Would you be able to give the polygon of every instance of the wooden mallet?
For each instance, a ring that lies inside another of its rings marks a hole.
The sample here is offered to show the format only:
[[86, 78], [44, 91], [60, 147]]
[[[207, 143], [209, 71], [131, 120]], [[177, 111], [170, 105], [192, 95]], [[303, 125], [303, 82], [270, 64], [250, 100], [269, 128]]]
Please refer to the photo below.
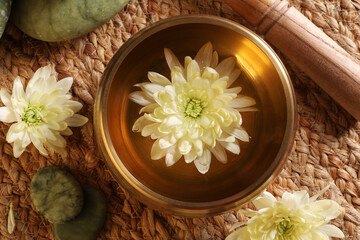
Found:
[[350, 55], [322, 31], [296, 9], [292, 7], [288, 8], [288, 2], [277, 0], [222, 0], [225, 2], [237, 12], [250, 24], [254, 27], [259, 34], [264, 36], [265, 39], [279, 50], [302, 70], [336, 101], [354, 117], [360, 121], [360, 63]]

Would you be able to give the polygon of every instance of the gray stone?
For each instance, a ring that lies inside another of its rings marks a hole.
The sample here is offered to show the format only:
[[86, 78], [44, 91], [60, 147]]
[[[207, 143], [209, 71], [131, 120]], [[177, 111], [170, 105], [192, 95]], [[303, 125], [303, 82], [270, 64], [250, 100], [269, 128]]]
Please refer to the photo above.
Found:
[[83, 205], [83, 192], [79, 183], [70, 173], [57, 167], [47, 167], [39, 170], [32, 179], [30, 189], [30, 195], [35, 208], [49, 220], [55, 223], [62, 223], [72, 219], [81, 212]]
[[62, 224], [54, 224], [54, 235], [57, 240], [93, 240], [97, 239], [97, 237], [105, 221], [106, 213], [106, 202], [103, 194], [100, 190], [88, 185], [83, 186], [84, 198], [84, 206], [82, 211], [77, 217], [72, 220]]

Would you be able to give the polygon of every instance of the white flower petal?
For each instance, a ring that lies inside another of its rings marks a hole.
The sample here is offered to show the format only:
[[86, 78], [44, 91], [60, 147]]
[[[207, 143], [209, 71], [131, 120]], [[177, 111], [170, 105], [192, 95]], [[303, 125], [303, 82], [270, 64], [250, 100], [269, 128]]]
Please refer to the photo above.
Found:
[[188, 137], [191, 139], [195, 139], [200, 141], [201, 143], [202, 141], [200, 139], [202, 136], [203, 131], [199, 131], [204, 129], [194, 128], [192, 129], [190, 130], [192, 131], [187, 131]]
[[184, 83], [186, 82], [186, 80], [181, 69], [178, 67], [174, 67], [172, 71], [171, 72], [171, 80], [173, 84]]
[[208, 149], [204, 149], [203, 154], [196, 159], [195, 158], [194, 163], [197, 169], [200, 173], [205, 174], [209, 170], [211, 162], [211, 153]]
[[158, 107], [160, 106], [156, 103], [152, 103], [154, 104], [150, 104], [141, 108], [139, 112], [139, 114], [146, 113], [150, 113], [154, 111], [157, 107]]
[[71, 77], [67, 77], [60, 80], [61, 81], [56, 82], [55, 87], [57, 89], [61, 89], [61, 94], [65, 94], [68, 93], [73, 83], [73, 78]]
[[35, 147], [39, 150], [40, 153], [46, 156], [49, 154], [47, 152], [43, 145], [42, 141], [40, 141], [38, 134], [37, 134], [33, 132], [31, 134], [30, 132], [30, 137], [31, 141]]
[[0, 96], [1, 100], [6, 107], [11, 108], [12, 108], [11, 97], [7, 90], [3, 88], [0, 91]]
[[159, 145], [159, 140], [160, 139], [156, 140], [152, 146], [151, 153], [151, 159], [153, 160], [157, 160], [165, 156], [167, 152], [167, 149], [161, 149]]
[[225, 240], [251, 240], [250, 235], [248, 232], [246, 227], [243, 227], [241, 228], [227, 236]]
[[190, 56], [186, 56], [184, 60], [184, 64], [185, 70], [186, 71], [188, 64], [193, 60]]
[[[43, 81], [44, 85], [42, 86], [44, 90], [50, 92], [48, 93], [62, 92], [61, 89], [57, 89], [56, 86], [57, 80], [55, 76], [51, 76], [47, 79], [43, 79]], [[32, 86], [35, 88], [39, 87], [40, 90], [40, 88], [39, 84], [42, 82], [40, 80], [36, 85]], [[65, 91], [64, 95], [66, 93]]]
[[24, 124], [20, 123], [16, 123], [11, 125], [7, 133], [6, 140], [7, 142], [11, 143], [17, 140], [22, 140], [23, 137], [25, 132], [24, 128]]
[[[166, 107], [167, 109], [168, 105], [166, 102], [163, 107], [164, 108], [158, 107], [160, 108], [155, 108], [154, 112], [151, 114], [154, 118], [158, 119], [162, 119], [161, 120], [166, 118], [174, 114], [166, 112]], [[150, 115], [146, 113], [145, 113], [144, 115]]]
[[242, 95], [238, 95], [238, 97], [232, 100], [227, 106], [233, 108], [237, 109], [241, 108], [248, 107], [252, 106], [256, 104], [256, 102], [254, 98]]
[[[216, 99], [220, 101], [220, 106], [222, 109], [224, 105], [225, 106], [229, 104], [236, 96], [236, 94], [234, 93], [224, 93], [222, 94], [217, 96]], [[230, 108], [228, 105], [227, 108]]]
[[210, 87], [210, 82], [206, 79], [202, 79], [201, 77], [197, 77], [193, 79], [192, 78], [191, 85], [193, 88], [202, 89], [206, 89]]
[[274, 206], [277, 200], [276, 199], [273, 195], [266, 191], [263, 194], [263, 196], [259, 197], [252, 201], [252, 202], [255, 206], [257, 209], [270, 208]]
[[154, 94], [154, 100], [163, 108], [165, 108], [175, 103], [173, 101], [176, 96], [175, 89], [171, 86], [166, 86], [165, 89], [165, 91]]
[[[63, 131], [69, 126], [71, 125], [68, 125], [65, 121], [61, 121], [60, 123], [59, 121], [59, 129], [55, 130], [58, 131]], [[87, 118], [82, 120], [85, 121], [85, 120], [87, 121], [88, 119]], [[73, 127], [77, 127], [75, 126], [70, 126]], [[84, 116], [78, 115], [82, 117]]]
[[137, 132], [141, 132], [144, 127], [149, 124], [152, 124], [153, 122], [149, 120], [144, 116], [142, 116], [138, 118], [133, 125], [132, 130], [132, 131]]
[[201, 138], [201, 140], [209, 146], [213, 148], [214, 146], [215, 148], [216, 142], [216, 135], [213, 129], [212, 128], [204, 130], [204, 132]]
[[213, 48], [211, 42], [208, 42], [202, 46], [196, 55], [194, 59], [199, 65], [200, 67], [201, 71], [205, 68], [210, 66], [212, 58]]
[[236, 58], [234, 57], [230, 57], [225, 59], [221, 62], [220, 61], [219, 65], [214, 69], [219, 73], [220, 77], [227, 76], [229, 76], [232, 72], [235, 66], [236, 60]]
[[31, 143], [31, 140], [29, 135], [28, 132], [24, 132], [24, 134], [22, 140], [22, 147], [25, 148]]
[[204, 79], [206, 79], [210, 81], [211, 82], [213, 82], [217, 80], [218, 78], [219, 80], [219, 75], [216, 71], [215, 69], [208, 67], [206, 67], [201, 77]]
[[11, 201], [10, 206], [10, 207], [8, 215], [8, 233], [11, 234], [12, 234], [16, 226], [16, 224], [13, 211], [13, 205]]
[[180, 126], [176, 126], [178, 127], [175, 127], [173, 132], [172, 135], [176, 140], [177, 141], [182, 138], [185, 134], [185, 132], [184, 132], [182, 127]]
[[311, 240], [330, 240], [328, 236], [324, 233], [320, 231], [311, 231], [310, 233], [309, 231], [310, 237], [309, 235], [304, 237], [303, 239], [308, 240], [308, 239]]
[[215, 122], [212, 117], [205, 115], [201, 117], [200, 122], [201, 126], [206, 129], [207, 128], [209, 128], [213, 127], [215, 123], [213, 122]]
[[11, 123], [17, 120], [16, 115], [12, 110], [7, 107], [0, 107], [0, 121], [7, 123]]
[[236, 229], [245, 225], [246, 225], [246, 222], [236, 222], [238, 223], [234, 223], [229, 230], [230, 232], [235, 230]]
[[225, 240], [251, 240], [249, 232], [248, 232], [246, 227], [242, 227], [232, 233], [228, 236], [227, 236]]
[[67, 128], [59, 133], [63, 134], [61, 135], [69, 136], [73, 134], [72, 130], [69, 128]]
[[48, 129], [45, 133], [45, 138], [46, 136], [47, 140], [53, 140], [53, 141], [57, 140], [57, 138], [53, 132], [52, 130]]
[[[27, 86], [25, 94], [27, 101], [34, 104], [34, 103], [39, 104], [44, 103], [39, 100], [43, 97], [44, 93], [45, 94], [49, 95], [54, 93], [56, 81], [56, 79], [54, 76], [52, 76], [45, 78], [35, 78], [33, 77], [29, 82]], [[49, 84], [49, 81], [53, 83]], [[62, 90], [58, 90], [59, 93]]]
[[218, 141], [227, 142], [235, 142], [236, 138], [235, 140], [235, 137], [225, 132], [224, 131], [218, 139], [217, 139]]
[[[48, 128], [53, 130], [60, 131], [61, 127], [59, 123], [58, 122], [54, 120], [51, 120], [46, 123]], [[64, 130], [67, 128], [62, 129]]]
[[175, 67], [177, 66], [178, 67], [184, 72], [184, 68], [183, 67], [180, 63], [178, 59], [170, 49], [166, 48], [165, 47], [164, 52], [165, 58], [170, 69], [171, 70]]
[[298, 191], [293, 193], [285, 192], [282, 197], [282, 203], [294, 209], [305, 206], [306, 205], [309, 203], [309, 196], [307, 192], [303, 190], [304, 191]]
[[160, 91], [164, 91], [164, 87], [158, 84], [152, 83], [141, 83], [139, 84], [138, 84], [133, 85], [139, 87], [143, 90], [142, 91], [146, 93], [147, 95], [152, 96], [156, 93]]
[[79, 111], [80, 111], [80, 110], [83, 106], [80, 102], [71, 100], [70, 100], [66, 101], [66, 102], [65, 106], [69, 108], [75, 113]]
[[324, 200], [320, 200], [313, 202], [309, 203], [307, 209], [314, 214], [321, 216], [325, 218], [325, 222], [327, 222], [339, 216], [340, 215], [339, 204], [334, 201], [325, 199]]
[[162, 122], [162, 119], [154, 117], [155, 114], [156, 116], [155, 112], [154, 114], [149, 114], [145, 113], [143, 116], [148, 120], [152, 122], [160, 122], [158, 123]]
[[51, 153], [51, 155], [54, 151], [58, 153], [64, 157], [68, 156], [67, 155], [66, 149], [62, 147], [59, 147], [50, 143], [51, 142], [47, 142], [46, 145], [49, 149]]
[[218, 54], [215, 50], [212, 55], [212, 57], [210, 65], [211, 68], [216, 68], [216, 67], [218, 64]]
[[227, 155], [224, 148], [221, 144], [216, 144], [214, 148], [209, 148], [209, 149], [213, 154], [215, 156], [217, 160], [224, 164], [228, 163], [227, 162]]
[[330, 187], [330, 185], [327, 185], [327, 186], [318, 192], [310, 198], [310, 202], [311, 202], [315, 201], [318, 197], [325, 193]]
[[172, 149], [166, 153], [165, 161], [167, 166], [168, 166], [168, 167], [173, 165], [180, 159], [182, 155], [177, 151], [173, 148], [173, 149]]
[[245, 129], [241, 126], [240, 126], [236, 128], [225, 129], [225, 131], [231, 135], [232, 135], [240, 140], [245, 142], [249, 142], [249, 136]]
[[184, 155], [185, 155], [189, 154], [192, 149], [192, 144], [189, 140], [185, 139], [186, 140], [181, 140], [178, 145], [178, 149], [181, 154]]
[[193, 145], [194, 149], [199, 157], [200, 156], [203, 154], [203, 142], [201, 140], [197, 139], [193, 141]]
[[47, 90], [46, 88], [44, 91], [40, 93], [37, 92], [30, 96], [29, 101], [31, 104], [45, 105], [46, 107], [47, 108], [51, 106], [56, 107], [61, 107], [66, 106], [66, 103], [70, 100], [71, 96], [69, 95], [62, 95], [58, 93], [60, 93], [60, 89], [55, 92], [46, 92]]
[[19, 156], [25, 151], [25, 147], [22, 146], [22, 142], [19, 138], [19, 140], [15, 141], [13, 145], [13, 153], [15, 158], [21, 157]]
[[233, 153], [238, 155], [240, 152], [240, 147], [237, 141], [233, 142], [219, 142], [224, 148]]
[[227, 84], [226, 77], [222, 78], [221, 78], [217, 80], [211, 84], [211, 88], [215, 89], [219, 89], [223, 91], [226, 87]]
[[55, 135], [55, 139], [47, 139], [47, 143], [44, 144], [50, 143], [55, 146], [59, 147], [60, 148], [65, 148], [66, 144], [66, 140], [60, 135]]
[[163, 86], [170, 85], [171, 83], [169, 79], [162, 75], [158, 73], [154, 72], [150, 72], [152, 71], [148, 72], [148, 79], [153, 83], [159, 84]]
[[194, 161], [198, 156], [195, 150], [191, 150], [189, 153], [184, 156], [184, 159], [186, 163], [190, 163]]
[[186, 77], [187, 81], [191, 84], [194, 79], [199, 78], [200, 78], [200, 68], [198, 64], [195, 60], [193, 60], [188, 64], [187, 68]]
[[148, 105], [155, 102], [154, 101], [154, 100], [150, 98], [147, 94], [141, 91], [137, 91], [130, 93], [129, 96], [128, 95], [129, 99], [138, 104], [142, 106], [144, 106]]
[[246, 112], [259, 111], [259, 109], [255, 107], [248, 107], [244, 108], [234, 108], [241, 113], [242, 112]]
[[172, 131], [174, 127], [179, 125], [183, 123], [183, 122], [179, 117], [175, 116], [171, 116], [163, 120], [161, 124], [158, 129], [160, 132], [167, 133]]
[[[51, 74], [51, 67], [50, 65], [46, 65], [46, 66], [38, 68], [35, 72], [32, 78], [34, 80], [30, 80], [29, 84], [32, 85], [35, 81], [36, 83], [36, 79], [42, 78], [45, 79], [49, 78]], [[28, 86], [30, 87], [32, 86]]]
[[149, 136], [156, 131], [157, 127], [161, 124], [157, 123], [153, 123], [149, 124], [143, 127], [142, 131], [141, 132], [142, 136], [147, 137]]
[[79, 114], [75, 114], [71, 117], [66, 119], [65, 122], [66, 122], [68, 126], [73, 127], [78, 127], [82, 126], [86, 123], [88, 122], [88, 118], [85, 117]]
[[34, 74], [32, 78], [30, 80], [28, 84], [26, 89], [26, 93], [31, 92], [33, 91], [31, 90], [35, 90], [33, 86], [40, 80], [46, 80], [50, 77], [51, 73], [51, 67], [52, 66], [48, 65], [47, 66], [39, 68]]
[[239, 94], [242, 90], [242, 88], [240, 87], [235, 87], [233, 88], [228, 88], [223, 91], [226, 93], [232, 93]]
[[25, 94], [23, 86], [21, 82], [20, 77], [16, 77], [13, 84], [12, 97], [12, 103], [15, 100], [20, 102], [21, 101], [25, 101]]
[[[249, 209], [250, 210], [239, 210], [239, 214], [240, 213], [248, 217], [256, 217], [257, 214], [258, 216], [259, 211], [257, 211]], [[253, 219], [250, 220], [249, 219], [248, 224], [250, 223], [249, 221], [252, 221]], [[260, 211], [261, 213], [261, 210]]]
[[331, 237], [341, 238], [345, 238], [345, 236], [341, 230], [335, 226], [334, 225], [326, 224], [316, 228], [320, 231]]
[[175, 139], [171, 139], [167, 136], [168, 137], [160, 138], [159, 139], [159, 147], [162, 149], [166, 149], [172, 146], [173, 146], [176, 141]]
[[233, 70], [229, 76], [227, 87], [230, 87], [238, 78], [241, 72], [241, 70], [237, 68], [234, 70]]

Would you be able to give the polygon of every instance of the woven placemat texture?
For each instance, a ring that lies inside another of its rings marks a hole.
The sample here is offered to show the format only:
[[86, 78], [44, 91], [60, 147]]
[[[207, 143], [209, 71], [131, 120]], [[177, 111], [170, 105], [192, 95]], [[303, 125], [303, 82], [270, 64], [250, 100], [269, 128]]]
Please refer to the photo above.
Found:
[[[35, 211], [29, 196], [30, 180], [38, 169], [46, 166], [55, 165], [67, 168], [83, 183], [87, 182], [99, 186], [106, 194], [108, 210], [106, 224], [98, 239], [224, 239], [229, 233], [229, 226], [243, 218], [234, 211], [213, 217], [188, 219], [169, 215], [147, 208], [122, 189], [110, 174], [95, 143], [92, 119], [95, 93], [105, 67], [114, 54], [124, 42], [141, 29], [160, 19], [175, 15], [199, 13], [216, 15], [231, 19], [246, 25], [244, 21], [225, 4], [217, 0], [131, 0], [129, 4], [110, 21], [89, 34], [73, 40], [59, 43], [48, 43], [32, 39], [10, 24], [0, 42], [0, 87], [11, 90], [14, 78], [19, 75], [25, 84], [40, 66], [51, 64], [59, 79], [69, 76], [74, 77], [74, 84], [71, 91], [75, 99], [81, 102], [84, 106], [80, 113], [89, 118], [89, 122], [83, 127], [74, 129], [74, 135], [67, 138], [68, 143], [67, 147], [68, 157], [62, 158], [56, 155], [44, 157], [32, 146], [18, 159], [13, 157], [12, 148], [4, 139], [10, 126], [0, 122], [0, 239], [54, 239], [51, 224]], [[267, 189], [278, 197], [285, 191], [307, 190], [312, 195], [330, 183], [332, 191], [327, 191], [324, 197], [337, 201], [342, 207], [342, 213], [333, 223], [344, 231], [347, 239], [360, 239], [360, 169], [360, 122], [357, 122], [311, 81], [307, 76], [290, 61], [283, 57], [294, 84], [298, 106], [298, 129], [293, 149], [281, 175]], [[299, 10], [354, 57], [360, 59], [360, 0], [291, 0], [290, 4]], [[14, 233], [10, 235], [7, 231], [7, 218], [10, 202], [12, 202], [17, 225]]]

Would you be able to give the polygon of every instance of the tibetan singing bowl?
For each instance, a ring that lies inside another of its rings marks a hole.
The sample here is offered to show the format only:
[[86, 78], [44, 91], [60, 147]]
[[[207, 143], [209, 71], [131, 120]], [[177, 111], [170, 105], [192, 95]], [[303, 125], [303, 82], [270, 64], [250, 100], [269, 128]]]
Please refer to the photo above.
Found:
[[[137, 33], [122, 46], [107, 66], [97, 93], [94, 118], [97, 140], [108, 167], [116, 180], [128, 191], [140, 200], [151, 207], [178, 215], [194, 217], [213, 215], [232, 209], [248, 202], [263, 192], [281, 171], [292, 146], [296, 127], [296, 106], [293, 89], [286, 69], [272, 49], [258, 36], [241, 25], [218, 17], [208, 16], [180, 16], [161, 21]], [[213, 155], [210, 170], [205, 174], [200, 174], [193, 163], [186, 164], [183, 158], [171, 167], [167, 167], [164, 159], [151, 160], [150, 151], [154, 140], [132, 131], [132, 127], [139, 114], [140, 106], [128, 99], [129, 94], [137, 89], [134, 84], [147, 81], [147, 71], [154, 71], [164, 75], [170, 79], [170, 72], [164, 57], [164, 48], [170, 48], [182, 63], [185, 56], [194, 57], [199, 48], [209, 40], [219, 55], [219, 60], [232, 56], [236, 57], [238, 67], [242, 69], [242, 73], [233, 85], [243, 87], [242, 94], [255, 98], [259, 111], [242, 113], [244, 127], [251, 137], [248, 143], [240, 142], [241, 153], [237, 155], [227, 152], [228, 160], [226, 164], [220, 163]]]

